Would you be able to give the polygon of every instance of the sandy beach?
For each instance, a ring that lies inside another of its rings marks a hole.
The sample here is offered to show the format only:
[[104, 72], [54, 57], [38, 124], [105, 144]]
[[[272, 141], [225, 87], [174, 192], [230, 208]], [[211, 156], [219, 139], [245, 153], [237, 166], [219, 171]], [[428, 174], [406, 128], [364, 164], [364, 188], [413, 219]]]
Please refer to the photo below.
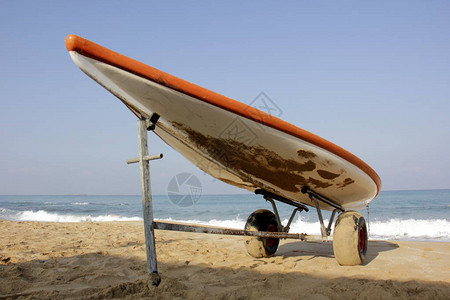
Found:
[[363, 266], [349, 267], [339, 266], [334, 258], [331, 243], [308, 243], [289, 240], [282, 241], [275, 257], [261, 259], [252, 258], [246, 253], [241, 237], [211, 235], [162, 231], [156, 231], [158, 261], [162, 282], [158, 288], [148, 286], [147, 279], [143, 227], [141, 222], [67, 223], [22, 222], [0, 221], [0, 299], [68, 299], [142, 298], [161, 299], [201, 299], [205, 298], [224, 299], [442, 299], [450, 298], [450, 243], [390, 241], [370, 241], [367, 263]]

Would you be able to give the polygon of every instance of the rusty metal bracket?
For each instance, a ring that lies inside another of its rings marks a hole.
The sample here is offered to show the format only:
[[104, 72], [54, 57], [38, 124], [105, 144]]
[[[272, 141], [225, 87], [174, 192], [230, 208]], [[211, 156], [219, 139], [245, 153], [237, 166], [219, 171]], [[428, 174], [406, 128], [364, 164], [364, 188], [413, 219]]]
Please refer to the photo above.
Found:
[[304, 194], [308, 194], [309, 198], [314, 202], [313, 198], [326, 204], [342, 212], [346, 211], [345, 210], [345, 208], [322, 195], [319, 194], [314, 191], [311, 190], [307, 187], [303, 187], [300, 191]]
[[[293, 201], [272, 193], [266, 191], [262, 189], [255, 190], [255, 194], [259, 194], [263, 196], [265, 200], [270, 202], [273, 208], [275, 216], [277, 220], [278, 224], [278, 232], [284, 232], [288, 233], [290, 229], [290, 226], [297, 212], [306, 211], [310, 210], [304, 205], [300, 203]], [[290, 217], [286, 226], [283, 226], [281, 222], [276, 204], [274, 200], [276, 200], [292, 206], [297, 207], [293, 211]]]
[[298, 202], [293, 201], [275, 194], [267, 191], [263, 189], [257, 189], [253, 192], [256, 194], [257, 194], [269, 197], [270, 198], [284, 203], [298, 208], [307, 212], [309, 211], [308, 207]]
[[158, 121], [160, 117], [160, 115], [154, 112], [150, 118], [145, 120], [146, 123], [147, 131], [153, 131], [155, 128]]
[[[323, 196], [305, 187], [302, 189], [302, 193], [307, 194], [311, 200], [315, 205], [319, 220], [322, 238], [323, 241], [326, 241], [331, 234], [331, 229], [334, 218], [337, 212], [342, 212], [346, 210], [342, 206]], [[319, 201], [329, 205], [335, 208], [332, 213], [327, 227], [325, 227]]]

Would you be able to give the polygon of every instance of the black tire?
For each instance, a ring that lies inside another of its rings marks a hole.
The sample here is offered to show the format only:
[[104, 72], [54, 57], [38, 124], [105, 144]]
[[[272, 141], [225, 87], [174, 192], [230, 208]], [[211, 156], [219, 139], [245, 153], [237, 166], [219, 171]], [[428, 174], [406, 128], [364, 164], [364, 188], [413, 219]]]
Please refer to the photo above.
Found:
[[[279, 243], [279, 238], [273, 238], [255, 237], [247, 236], [244, 238], [244, 242], [247, 252], [253, 257], [258, 258], [265, 257], [269, 257], [273, 255], [277, 250]], [[254, 212], [248, 217], [245, 227], [245, 230], [250, 231], [265, 231], [278, 232], [278, 223], [275, 216], [271, 211], [262, 209]]]
[[355, 211], [348, 211], [340, 214], [336, 221], [333, 238], [333, 248], [335, 257], [340, 265], [346, 266], [359, 265], [363, 264], [364, 262], [367, 251], [368, 240], [367, 227], [364, 217], [359, 213]]

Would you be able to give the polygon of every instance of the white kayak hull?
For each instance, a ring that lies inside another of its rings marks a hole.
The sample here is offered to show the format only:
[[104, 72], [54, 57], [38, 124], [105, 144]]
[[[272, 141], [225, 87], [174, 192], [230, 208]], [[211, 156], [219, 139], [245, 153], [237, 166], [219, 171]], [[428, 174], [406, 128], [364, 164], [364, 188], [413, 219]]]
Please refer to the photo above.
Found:
[[[253, 192], [257, 189], [263, 189], [291, 200], [308, 205], [313, 205], [309, 198], [301, 192], [302, 187], [306, 187], [326, 197], [347, 209], [359, 209], [366, 206], [379, 193], [379, 184], [368, 174], [359, 167], [327, 149], [267, 125], [171, 88], [110, 64], [74, 51], [70, 51], [71, 58], [79, 68], [118, 98], [139, 117], [149, 117], [156, 112], [160, 117], [154, 132], [169, 145], [206, 173], [224, 182]], [[321, 207], [328, 210], [334, 209], [322, 202]]]

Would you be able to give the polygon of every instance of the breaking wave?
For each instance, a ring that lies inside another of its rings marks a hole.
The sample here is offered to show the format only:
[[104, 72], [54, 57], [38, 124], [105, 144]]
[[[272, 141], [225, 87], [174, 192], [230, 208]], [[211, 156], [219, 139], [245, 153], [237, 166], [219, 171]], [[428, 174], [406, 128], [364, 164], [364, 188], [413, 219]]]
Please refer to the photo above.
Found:
[[[450, 221], [443, 219], [390, 219], [385, 221], [371, 221], [369, 224], [369, 233], [370, 239], [379, 240], [430, 240], [448, 242], [450, 241]], [[97, 222], [120, 221], [139, 221], [143, 219], [137, 216], [129, 217], [114, 214], [96, 215], [80, 215], [55, 213], [42, 210], [33, 211], [29, 210], [25, 211], [18, 211], [2, 208], [0, 210], [0, 219], [6, 219], [16, 221], [64, 222]], [[211, 219], [207, 221], [201, 221], [193, 219], [162, 219], [162, 220], [222, 227], [241, 229], [244, 228], [246, 220], [238, 217], [233, 219], [223, 220]], [[320, 227], [319, 222], [310, 222], [304, 221], [299, 218], [290, 225], [290, 232], [295, 233], [305, 233], [313, 235], [320, 235]], [[287, 220], [283, 220], [283, 224], [287, 224]], [[328, 221], [324, 220], [326, 225]]]
[[[393, 219], [385, 221], [373, 221], [369, 223], [369, 233], [370, 239], [377, 240], [430, 240], [450, 242], [450, 222], [446, 220], [440, 219], [423, 220], [409, 219], [405, 220], [399, 219]], [[206, 222], [195, 220], [179, 220], [165, 219], [168, 221], [173, 221], [213, 226], [243, 229], [246, 221], [239, 218], [231, 220], [217, 220], [213, 219]], [[291, 224], [289, 233], [306, 233], [312, 235], [320, 235], [320, 222], [306, 222], [298, 219]], [[287, 225], [287, 219], [281, 222]], [[324, 220], [325, 224], [328, 224], [328, 220]]]
[[116, 215], [109, 214], [109, 215], [92, 216], [90, 215], [67, 215], [54, 213], [50, 213], [43, 210], [37, 211], [25, 211], [18, 213], [11, 219], [19, 221], [30, 221], [53, 222], [97, 222], [120, 221], [137, 221], [142, 220], [142, 218], [136, 217], [127, 217]]

